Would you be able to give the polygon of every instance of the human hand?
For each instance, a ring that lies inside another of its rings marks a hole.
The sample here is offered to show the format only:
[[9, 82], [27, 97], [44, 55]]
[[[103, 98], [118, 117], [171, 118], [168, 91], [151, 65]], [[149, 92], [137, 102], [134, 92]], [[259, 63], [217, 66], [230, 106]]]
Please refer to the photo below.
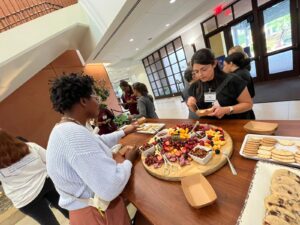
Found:
[[135, 132], [138, 126], [136, 125], [129, 125], [125, 127], [124, 130], [125, 135], [127, 135], [131, 133]]
[[213, 105], [212, 110], [214, 111], [207, 116], [214, 116], [220, 119], [226, 114], [230, 111], [229, 110], [228, 107], [223, 107], [219, 105]]
[[189, 109], [193, 112], [195, 112], [197, 108], [196, 106], [197, 102], [195, 97], [189, 97], [187, 101], [187, 105]]
[[133, 146], [135, 147], [128, 150], [127, 151], [125, 154], [125, 159], [126, 159], [132, 162], [133, 163], [135, 161], [139, 154], [138, 148], [135, 146]]

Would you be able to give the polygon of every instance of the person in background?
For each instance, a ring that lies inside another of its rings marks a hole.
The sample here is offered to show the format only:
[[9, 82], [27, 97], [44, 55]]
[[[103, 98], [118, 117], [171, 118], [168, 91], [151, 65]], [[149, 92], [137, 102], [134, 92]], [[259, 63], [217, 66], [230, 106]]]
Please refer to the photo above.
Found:
[[[47, 150], [47, 166], [48, 172], [56, 187], [61, 196], [59, 204], [70, 212], [70, 225], [130, 225], [130, 219], [123, 200], [119, 195], [123, 190], [128, 181], [131, 174], [131, 168], [138, 154], [137, 150], [134, 148], [126, 152], [124, 158], [120, 155], [113, 155], [112, 148], [124, 136], [135, 131], [136, 127], [131, 125], [128, 126], [123, 130], [104, 135], [93, 134], [85, 127], [86, 121], [99, 115], [99, 97], [95, 92], [95, 82], [93, 78], [87, 75], [72, 74], [61, 76], [52, 81], [52, 85], [50, 89], [50, 98], [54, 109], [64, 115], [60, 122], [53, 128], [49, 138]], [[90, 205], [87, 200], [94, 197], [95, 195], [100, 202], [110, 203], [103, 216], [96, 207]]]
[[[249, 57], [248, 55], [240, 45], [236, 45], [236, 46], [231, 47], [228, 52], [228, 55], [230, 55], [236, 52], [239, 52], [243, 54], [245, 59], [248, 59]], [[246, 70], [251, 71], [251, 63], [250, 65], [251, 59], [248, 64], [249, 65], [245, 65], [245, 69], [248, 69]]]
[[[184, 73], [184, 77], [187, 83], [183, 91], [182, 90], [182, 95], [184, 102], [187, 102], [189, 96], [189, 92], [188, 92], [190, 87], [192, 83], [196, 81], [196, 77], [194, 73], [193, 72], [192, 67], [188, 67], [185, 71]], [[188, 119], [199, 119], [199, 117], [193, 112], [189, 109], [189, 112]]]
[[133, 92], [133, 90], [132, 88], [127, 81], [123, 80], [121, 80], [120, 83], [120, 88], [122, 89], [123, 93], [121, 97], [123, 104], [121, 104], [124, 108], [129, 110], [130, 114], [139, 114], [137, 107], [137, 99]]
[[193, 56], [191, 61], [196, 77], [197, 81], [192, 84], [189, 90], [189, 96], [187, 103], [191, 111], [198, 112], [198, 109], [206, 109], [211, 107], [212, 112], [207, 117], [213, 118], [236, 119], [250, 119], [252, 114], [251, 114], [253, 103], [247, 87], [247, 83], [235, 74], [230, 74], [226, 75], [221, 71], [217, 65], [217, 62], [214, 55], [210, 49], [205, 48], [197, 51]]
[[226, 57], [224, 61], [223, 70], [226, 73], [234, 73], [238, 75], [240, 77], [247, 82], [247, 87], [251, 97], [254, 98], [255, 94], [254, 83], [250, 73], [248, 69], [245, 68], [250, 64], [250, 60], [251, 61], [249, 58], [245, 58], [243, 53], [237, 52], [235, 52]]
[[135, 118], [137, 119], [142, 117], [149, 118], [158, 118], [157, 113], [156, 115], [155, 108], [153, 98], [152, 96], [148, 94], [148, 91], [146, 85], [142, 83], [138, 82], [137, 82], [133, 84], [133, 92], [134, 94], [137, 98], [137, 106], [139, 113], [139, 114], [130, 115], [129, 118], [130, 119]]
[[46, 150], [34, 143], [30, 142], [24, 142], [12, 136], [0, 128], [0, 178], [5, 194], [20, 211], [36, 220], [40, 225], [60, 225], [48, 204], [58, 209], [67, 219], [70, 216], [67, 210], [63, 209], [58, 205], [59, 195], [55, 188], [53, 183], [49, 177], [47, 177], [46, 164]]
[[100, 104], [100, 108], [97, 122], [98, 122], [99, 131], [99, 135], [111, 133], [117, 130], [118, 129], [116, 124], [114, 122], [115, 117], [113, 113], [106, 107], [108, 106], [104, 104]]

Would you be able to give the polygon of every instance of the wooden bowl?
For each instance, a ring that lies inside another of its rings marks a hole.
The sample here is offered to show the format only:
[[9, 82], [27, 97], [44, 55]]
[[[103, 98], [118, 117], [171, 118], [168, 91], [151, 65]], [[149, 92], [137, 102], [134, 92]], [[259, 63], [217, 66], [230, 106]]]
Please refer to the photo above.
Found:
[[188, 202], [192, 207], [196, 208], [200, 208], [211, 204], [216, 201], [217, 197], [217, 196], [214, 190], [210, 184], [207, 180], [201, 173], [198, 173], [191, 176], [188, 176], [181, 179], [181, 183], [182, 189]]
[[244, 125], [244, 129], [249, 133], [258, 134], [267, 135], [274, 134], [277, 128], [278, 128], [278, 124], [276, 123], [263, 122], [255, 121], [249, 121], [248, 123]]

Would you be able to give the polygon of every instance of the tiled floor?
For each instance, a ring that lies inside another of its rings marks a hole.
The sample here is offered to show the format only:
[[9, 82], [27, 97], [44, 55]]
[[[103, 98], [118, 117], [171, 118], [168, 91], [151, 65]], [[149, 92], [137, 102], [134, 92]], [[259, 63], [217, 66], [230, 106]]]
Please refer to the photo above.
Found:
[[[263, 103], [254, 105], [254, 111], [258, 120], [300, 120], [300, 101], [287, 101], [285, 102]], [[187, 108], [185, 104], [181, 102], [181, 97], [174, 97], [172, 98], [157, 100], [155, 103], [156, 108], [159, 118], [175, 118], [182, 119], [187, 118], [188, 112]], [[17, 223], [15, 225], [39, 225], [29, 217], [25, 216], [24, 218]], [[69, 225], [68, 221], [56, 210], [54, 210], [56, 215], [57, 215], [58, 219], [62, 225]], [[11, 224], [7, 223], [10, 225], [14, 225], [15, 224]]]

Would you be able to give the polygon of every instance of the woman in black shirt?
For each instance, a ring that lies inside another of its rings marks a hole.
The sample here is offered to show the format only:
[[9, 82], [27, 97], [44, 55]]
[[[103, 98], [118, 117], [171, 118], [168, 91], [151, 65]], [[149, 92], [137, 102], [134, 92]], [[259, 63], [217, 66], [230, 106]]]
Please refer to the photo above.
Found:
[[251, 119], [253, 102], [247, 88], [247, 83], [236, 75], [234, 74], [224, 74], [219, 68], [213, 54], [210, 49], [199, 49], [193, 56], [191, 61], [192, 63], [193, 69], [198, 79], [198, 81], [192, 84], [189, 90], [189, 97], [187, 104], [192, 111], [200, 112], [196, 109], [206, 109], [212, 107], [212, 113], [208, 114], [209, 117], [219, 118], [242, 119]]
[[253, 80], [249, 71], [247, 68], [249, 65], [251, 60], [249, 58], [245, 58], [243, 53], [237, 52], [230, 54], [229, 56], [225, 58], [224, 62], [223, 71], [226, 73], [234, 73], [238, 75], [240, 77], [247, 82], [247, 87], [251, 97], [253, 98], [255, 96], [255, 92]]

